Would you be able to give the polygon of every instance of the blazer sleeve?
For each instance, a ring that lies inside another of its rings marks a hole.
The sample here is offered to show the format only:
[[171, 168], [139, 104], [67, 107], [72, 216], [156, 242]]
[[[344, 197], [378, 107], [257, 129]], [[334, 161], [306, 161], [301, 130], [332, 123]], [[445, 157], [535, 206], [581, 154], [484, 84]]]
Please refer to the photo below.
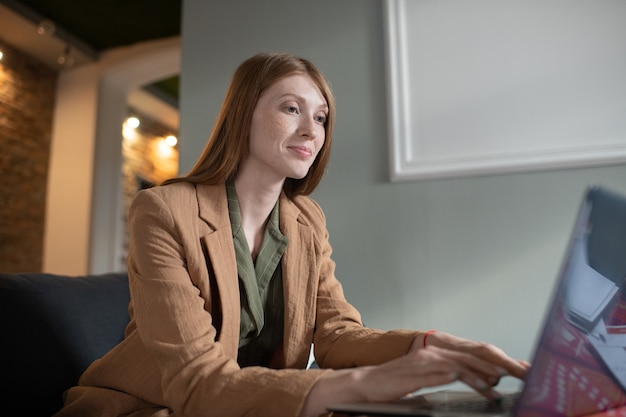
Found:
[[[156, 359], [161, 375], [160, 383], [165, 405], [177, 414], [189, 416], [297, 416], [309, 389], [325, 371], [321, 370], [276, 370], [259, 367], [240, 368], [235, 360], [225, 352], [207, 307], [212, 301], [204, 298], [189, 271], [190, 265], [204, 262], [203, 234], [222, 233], [211, 229], [197, 217], [197, 203], [185, 194], [173, 195], [146, 190], [139, 193], [132, 206], [129, 215], [129, 227], [132, 238], [129, 254], [129, 276], [134, 318], [139, 336], [148, 353]], [[221, 237], [222, 244], [227, 245], [227, 237]], [[239, 303], [238, 299], [220, 301]], [[215, 279], [207, 272], [208, 280]], [[224, 232], [231, 239], [230, 230]], [[334, 291], [331, 283], [327, 291]]]
[[347, 301], [341, 284], [335, 275], [335, 263], [331, 257], [332, 252], [324, 213], [317, 203], [307, 198], [309, 204], [303, 204], [301, 209], [310, 219], [315, 234], [317, 266], [319, 281], [316, 298], [316, 329], [314, 335], [314, 351], [316, 362], [323, 368], [342, 368], [380, 364], [406, 354], [417, 332], [413, 330], [396, 329], [387, 331], [364, 327], [359, 312]]

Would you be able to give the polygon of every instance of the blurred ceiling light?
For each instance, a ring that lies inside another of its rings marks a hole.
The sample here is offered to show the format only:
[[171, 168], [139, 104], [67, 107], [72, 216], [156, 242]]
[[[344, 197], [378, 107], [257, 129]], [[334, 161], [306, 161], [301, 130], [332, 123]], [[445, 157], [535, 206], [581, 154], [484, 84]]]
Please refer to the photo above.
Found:
[[133, 129], [137, 128], [140, 124], [140, 120], [136, 117], [132, 116], [126, 119], [126, 126]]
[[137, 138], [137, 133], [136, 129], [140, 124], [140, 120], [136, 117], [132, 116], [127, 118], [123, 125], [122, 130], [122, 134], [124, 138], [130, 141], [135, 141]]
[[167, 145], [171, 147], [175, 147], [176, 146], [178, 141], [177, 137], [173, 135], [168, 135], [164, 140]]
[[43, 19], [39, 24], [37, 27], [37, 33], [41, 35], [46, 35], [51, 36], [55, 33], [56, 29], [55, 23], [52, 21], [48, 19]]
[[71, 47], [68, 43], [65, 48], [63, 53], [57, 58], [57, 63], [62, 66], [65, 66], [70, 67], [74, 65], [75, 61], [75, 60], [71, 53]]
[[162, 140], [157, 142], [157, 149], [158, 155], [160, 158], [167, 159], [172, 157], [174, 150], [165, 140]]

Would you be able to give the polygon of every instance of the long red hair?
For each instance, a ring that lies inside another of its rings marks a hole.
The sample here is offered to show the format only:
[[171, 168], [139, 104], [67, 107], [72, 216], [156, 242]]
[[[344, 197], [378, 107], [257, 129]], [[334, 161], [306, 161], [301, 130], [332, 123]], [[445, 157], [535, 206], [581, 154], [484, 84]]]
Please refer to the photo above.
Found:
[[201, 155], [191, 170], [184, 176], [167, 180], [164, 184], [183, 181], [187, 182], [209, 184], [219, 184], [235, 176], [240, 163], [249, 152], [249, 136], [253, 113], [260, 95], [267, 88], [282, 78], [295, 73], [305, 74], [310, 76], [320, 90], [328, 105], [328, 114], [325, 125], [325, 142], [306, 176], [301, 179], [287, 178], [283, 188], [288, 197], [311, 194], [321, 180], [326, 169], [330, 155], [335, 114], [335, 101], [330, 85], [322, 73], [308, 60], [286, 53], [260, 53], [249, 58], [238, 67], [232, 79], [213, 130]]

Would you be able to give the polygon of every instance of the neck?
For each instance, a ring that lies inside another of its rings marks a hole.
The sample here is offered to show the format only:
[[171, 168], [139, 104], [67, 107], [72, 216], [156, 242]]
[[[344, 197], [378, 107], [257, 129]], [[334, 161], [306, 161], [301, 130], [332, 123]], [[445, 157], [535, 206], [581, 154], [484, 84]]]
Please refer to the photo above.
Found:
[[237, 194], [241, 216], [241, 225], [247, 240], [250, 251], [253, 258], [255, 261], [262, 243], [263, 232], [268, 218], [280, 195], [282, 188], [282, 183], [269, 186], [265, 186], [257, 181], [248, 181], [238, 176], [235, 180], [235, 187]]
[[260, 184], [257, 182], [247, 181], [243, 178], [237, 177], [234, 182], [237, 193], [242, 219], [242, 221], [251, 220], [258, 223], [260, 221], [264, 222], [269, 215], [279, 197], [282, 190], [282, 183], [269, 185]]

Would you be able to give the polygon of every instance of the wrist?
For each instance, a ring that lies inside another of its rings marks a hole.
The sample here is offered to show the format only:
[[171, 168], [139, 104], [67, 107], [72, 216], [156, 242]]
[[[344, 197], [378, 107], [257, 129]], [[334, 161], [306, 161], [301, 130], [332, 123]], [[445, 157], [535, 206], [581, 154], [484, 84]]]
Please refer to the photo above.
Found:
[[427, 346], [427, 339], [434, 333], [438, 331], [434, 330], [430, 330], [428, 331], [421, 331], [416, 334], [409, 348], [409, 352], [424, 348]]
[[422, 343], [422, 347], [426, 347], [427, 345], [427, 341], [430, 335], [431, 335], [437, 332], [437, 330], [434, 330], [432, 329], [427, 331], [423, 334]]
[[317, 416], [326, 413], [328, 405], [343, 403], [347, 403], [368, 401], [371, 399], [367, 392], [368, 383], [371, 379], [367, 374], [373, 369], [372, 365], [353, 368], [334, 370], [325, 370], [324, 374], [314, 383], [305, 400], [301, 411], [299, 417]]

